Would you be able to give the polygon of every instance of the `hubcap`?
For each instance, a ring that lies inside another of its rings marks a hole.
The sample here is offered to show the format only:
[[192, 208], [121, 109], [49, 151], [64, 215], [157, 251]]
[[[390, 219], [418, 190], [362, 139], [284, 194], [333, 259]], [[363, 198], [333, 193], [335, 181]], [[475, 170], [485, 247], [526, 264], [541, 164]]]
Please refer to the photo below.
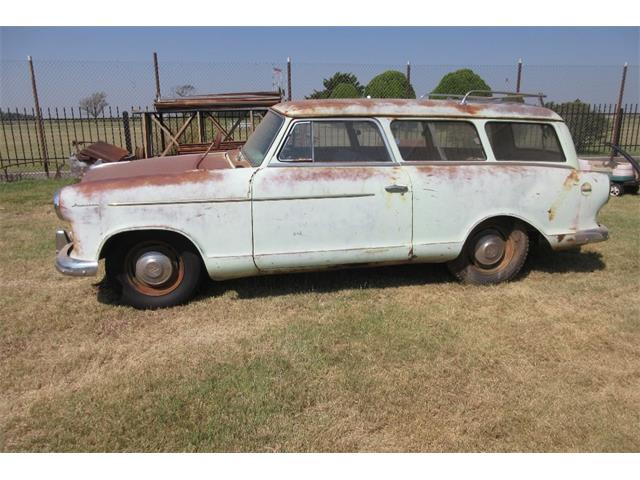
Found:
[[149, 251], [139, 257], [135, 264], [135, 276], [141, 281], [152, 286], [157, 286], [166, 283], [172, 276], [174, 268], [173, 264], [168, 256], [156, 251]]
[[502, 259], [505, 251], [505, 240], [497, 234], [493, 233], [489, 233], [480, 237], [476, 243], [474, 253], [475, 260], [481, 265], [485, 267], [489, 267], [494, 265]]

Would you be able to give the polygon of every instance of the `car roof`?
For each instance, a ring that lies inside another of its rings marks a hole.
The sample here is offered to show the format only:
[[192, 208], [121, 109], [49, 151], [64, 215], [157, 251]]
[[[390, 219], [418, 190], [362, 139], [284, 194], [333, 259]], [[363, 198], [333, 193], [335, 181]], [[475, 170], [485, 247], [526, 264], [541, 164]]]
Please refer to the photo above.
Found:
[[503, 102], [477, 101], [462, 103], [458, 100], [405, 99], [327, 99], [323, 100], [310, 100], [285, 102], [274, 105], [271, 109], [287, 117], [298, 118], [323, 117], [458, 117], [494, 119], [530, 119], [552, 121], [562, 121], [561, 117], [552, 110], [542, 107], [513, 102]]

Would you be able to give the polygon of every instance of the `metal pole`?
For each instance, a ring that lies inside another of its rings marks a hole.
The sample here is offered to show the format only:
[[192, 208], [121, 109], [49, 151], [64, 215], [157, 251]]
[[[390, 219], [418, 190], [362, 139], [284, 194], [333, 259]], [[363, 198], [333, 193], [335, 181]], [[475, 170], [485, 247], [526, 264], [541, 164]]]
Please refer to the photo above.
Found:
[[521, 88], [521, 84], [522, 66], [522, 59], [519, 59], [517, 65], [517, 77], [516, 88], [516, 92], [519, 93]]
[[40, 143], [43, 160], [44, 169], [47, 177], [49, 177], [49, 163], [47, 147], [45, 141], [43, 121], [42, 119], [39, 101], [33, 64], [32, 57], [28, 56], [28, 60], [30, 72], [34, 102], [35, 107], [36, 125], [38, 137]]
[[[612, 133], [611, 142], [614, 143], [619, 139], [621, 126], [622, 114], [622, 105], [626, 78], [628, 66], [627, 62], [624, 63], [622, 77], [620, 87], [618, 101], [616, 108], [615, 120], [614, 124], [614, 128]], [[612, 160], [616, 154], [613, 149], [609, 160]]]
[[288, 92], [287, 96], [289, 101], [293, 100], [292, 99], [292, 86], [291, 65], [291, 60], [289, 56], [287, 59], [287, 78]]
[[127, 111], [123, 111], [122, 115], [123, 125], [123, 129], [125, 144], [126, 149], [131, 153], [133, 153], [132, 143], [131, 139], [130, 122], [129, 114]]
[[156, 96], [156, 100], [159, 100], [161, 97], [160, 83], [159, 70], [157, 53], [153, 51], [153, 56], [154, 68], [155, 76]]

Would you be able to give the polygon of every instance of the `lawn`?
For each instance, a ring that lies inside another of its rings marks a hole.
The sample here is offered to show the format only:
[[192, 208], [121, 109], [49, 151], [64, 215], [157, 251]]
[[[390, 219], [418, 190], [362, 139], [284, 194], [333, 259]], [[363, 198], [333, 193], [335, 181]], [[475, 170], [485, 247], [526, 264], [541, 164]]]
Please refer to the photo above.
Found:
[[640, 445], [640, 197], [630, 195], [612, 199], [601, 213], [601, 221], [610, 228], [611, 240], [572, 252], [551, 253], [541, 248], [535, 249], [521, 277], [513, 283], [489, 287], [463, 286], [453, 281], [442, 266], [408, 266], [267, 277], [209, 284], [190, 305], [162, 311], [139, 311], [113, 304], [114, 295], [95, 278], [68, 278], [55, 273], [53, 232], [59, 222], [50, 206], [51, 195], [62, 181], [34, 181], [0, 185], [0, 302], [0, 451], [639, 451]]

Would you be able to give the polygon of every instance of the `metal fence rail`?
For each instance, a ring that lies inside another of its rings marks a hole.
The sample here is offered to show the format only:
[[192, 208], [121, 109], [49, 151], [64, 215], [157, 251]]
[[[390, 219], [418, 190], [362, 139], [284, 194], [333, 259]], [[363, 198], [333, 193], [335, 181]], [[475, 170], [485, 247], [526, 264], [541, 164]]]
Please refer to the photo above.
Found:
[[[67, 159], [76, 149], [75, 142], [91, 142], [102, 141], [120, 146], [140, 156], [143, 143], [142, 117], [133, 112], [149, 111], [135, 106], [123, 111], [118, 108], [107, 107], [98, 117], [92, 117], [75, 107], [46, 107], [41, 112], [44, 137], [51, 170], [55, 171], [65, 168]], [[640, 114], [637, 104], [625, 104], [621, 110], [620, 123], [617, 138], [613, 138], [617, 106], [613, 104], [566, 103], [558, 105], [549, 103], [547, 107], [554, 109], [564, 118], [572, 134], [578, 153], [584, 155], [605, 155], [611, 153], [607, 143], [613, 141], [630, 152], [640, 152]], [[44, 168], [42, 150], [38, 136], [35, 109], [13, 108], [0, 111], [0, 167], [5, 173], [9, 171], [40, 171]], [[203, 132], [199, 132], [194, 121], [182, 134], [181, 139], [184, 143], [212, 142], [216, 135], [215, 129], [209, 123]], [[234, 132], [232, 140], [245, 141], [261, 118], [257, 116], [250, 122], [242, 122]], [[159, 155], [171, 141], [158, 129], [153, 129], [153, 155]], [[175, 131], [185, 121], [184, 114], [164, 114], [164, 122]], [[238, 116], [230, 112], [218, 112], [217, 118], [221, 125], [229, 127], [236, 122]]]

